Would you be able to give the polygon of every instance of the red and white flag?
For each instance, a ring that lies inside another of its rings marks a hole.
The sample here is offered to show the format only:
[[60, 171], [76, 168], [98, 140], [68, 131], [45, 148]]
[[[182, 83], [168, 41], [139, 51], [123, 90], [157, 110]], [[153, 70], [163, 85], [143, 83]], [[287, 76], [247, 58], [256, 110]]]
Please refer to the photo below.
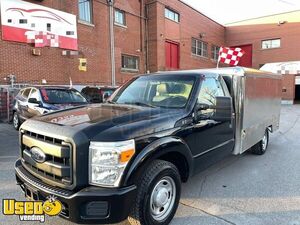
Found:
[[219, 53], [218, 63], [220, 62], [234, 66], [237, 66], [241, 58], [245, 53], [245, 51], [240, 48], [235, 48], [221, 47]]

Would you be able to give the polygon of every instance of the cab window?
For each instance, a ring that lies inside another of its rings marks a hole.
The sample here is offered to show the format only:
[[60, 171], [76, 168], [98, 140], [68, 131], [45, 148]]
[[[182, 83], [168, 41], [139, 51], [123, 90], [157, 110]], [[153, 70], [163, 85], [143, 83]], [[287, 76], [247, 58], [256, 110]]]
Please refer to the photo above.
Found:
[[195, 82], [195, 78], [192, 76], [183, 76], [161, 75], [151, 75], [147, 76], [142, 76], [133, 80], [117, 92], [112, 101], [118, 104], [132, 104], [141, 105], [141, 104], [153, 107], [170, 108], [184, 108], [187, 104], [192, 91], [193, 86]]

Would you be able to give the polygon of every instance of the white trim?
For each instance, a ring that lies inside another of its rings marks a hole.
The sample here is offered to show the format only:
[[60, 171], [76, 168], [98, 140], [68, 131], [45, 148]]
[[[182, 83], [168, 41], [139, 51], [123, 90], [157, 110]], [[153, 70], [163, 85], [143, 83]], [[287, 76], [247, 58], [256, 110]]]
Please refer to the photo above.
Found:
[[114, 25], [122, 28], [127, 28], [125, 29], [129, 28], [125, 25], [115, 22], [114, 21]]
[[80, 20], [78, 20], [78, 23], [84, 25], [90, 26], [91, 27], [95, 27], [95, 25], [86, 21]]

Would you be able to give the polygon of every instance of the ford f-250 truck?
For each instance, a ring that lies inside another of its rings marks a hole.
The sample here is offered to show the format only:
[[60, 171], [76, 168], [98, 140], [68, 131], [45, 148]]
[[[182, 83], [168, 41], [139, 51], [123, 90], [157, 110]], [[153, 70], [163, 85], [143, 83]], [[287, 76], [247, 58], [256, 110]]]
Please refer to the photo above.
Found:
[[83, 106], [44, 115], [27, 121], [20, 127], [20, 158], [15, 165], [17, 183], [29, 198], [42, 200], [51, 195], [55, 196], [64, 204], [60, 216], [77, 223], [116, 223], [127, 218], [131, 224], [154, 225], [168, 224], [175, 214], [180, 198], [182, 182], [187, 182], [190, 177], [230, 154], [241, 154], [248, 150], [259, 155], [264, 154], [268, 145], [269, 133], [278, 130], [281, 99], [281, 76], [249, 69], [237, 67], [224, 69], [169, 72], [138, 76], [125, 84], [104, 104]]

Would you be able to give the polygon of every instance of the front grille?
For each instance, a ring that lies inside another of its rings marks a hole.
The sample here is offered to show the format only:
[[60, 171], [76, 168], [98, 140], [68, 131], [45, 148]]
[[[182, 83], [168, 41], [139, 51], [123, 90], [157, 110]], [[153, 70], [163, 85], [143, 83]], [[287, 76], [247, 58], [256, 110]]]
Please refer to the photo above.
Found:
[[[22, 154], [22, 162], [24, 167], [31, 173], [39, 178], [54, 182], [58, 184], [67, 185], [72, 185], [72, 145], [67, 143], [63, 140], [39, 134], [29, 131], [22, 130], [21, 142]], [[45, 161], [41, 163], [37, 162], [32, 158], [31, 154], [31, 150], [34, 146], [38, 148], [45, 153], [46, 157]]]

